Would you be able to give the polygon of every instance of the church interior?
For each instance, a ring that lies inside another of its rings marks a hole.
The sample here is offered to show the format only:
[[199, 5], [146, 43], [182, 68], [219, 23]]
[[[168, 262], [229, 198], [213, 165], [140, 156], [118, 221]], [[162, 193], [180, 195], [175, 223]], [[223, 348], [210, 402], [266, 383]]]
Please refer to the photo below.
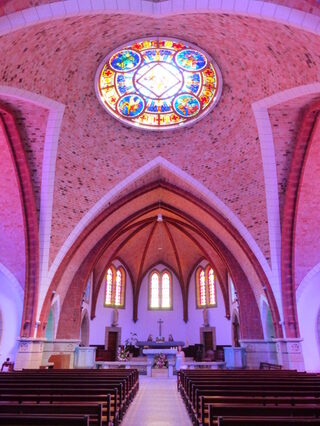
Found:
[[[186, 376], [205, 367], [218, 374], [258, 369], [263, 365], [312, 374], [320, 372], [320, 176], [320, 0], [1, 0], [0, 5], [0, 170], [0, 324], [0, 365], [8, 364], [16, 371], [28, 369], [61, 370], [97, 367], [101, 374], [124, 363], [139, 370], [142, 380], [152, 376], [151, 367], [160, 362], [163, 352], [167, 376], [176, 378], [179, 354], [186, 369], [178, 376], [181, 395], [187, 402]], [[132, 396], [138, 392], [134, 380], [131, 376]]]

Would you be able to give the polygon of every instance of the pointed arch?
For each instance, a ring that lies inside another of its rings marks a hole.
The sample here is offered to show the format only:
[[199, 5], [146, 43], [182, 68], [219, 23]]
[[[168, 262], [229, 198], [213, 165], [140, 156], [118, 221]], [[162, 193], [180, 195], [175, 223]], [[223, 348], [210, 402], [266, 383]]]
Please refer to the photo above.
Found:
[[7, 108], [0, 106], [0, 125], [4, 138], [12, 157], [12, 161], [15, 171], [17, 179], [22, 211], [24, 226], [25, 250], [25, 256], [26, 260], [25, 265], [25, 293], [23, 315], [21, 329], [21, 334], [24, 338], [33, 336], [35, 328], [39, 283], [39, 245], [38, 222], [34, 192], [29, 167], [24, 149], [15, 121], [13, 113]]

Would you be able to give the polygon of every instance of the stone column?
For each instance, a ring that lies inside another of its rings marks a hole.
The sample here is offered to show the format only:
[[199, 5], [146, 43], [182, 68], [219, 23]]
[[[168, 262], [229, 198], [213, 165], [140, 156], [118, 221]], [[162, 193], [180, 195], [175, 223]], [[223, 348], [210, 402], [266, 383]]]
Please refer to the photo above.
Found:
[[19, 345], [15, 363], [15, 370], [22, 370], [23, 368], [32, 369], [37, 369], [42, 365], [46, 365], [49, 361], [50, 355], [70, 355], [69, 368], [73, 368], [75, 347], [79, 346], [79, 340], [66, 340], [60, 339], [49, 341], [45, 339], [23, 338], [18, 338]]
[[274, 339], [276, 346], [278, 356], [278, 360], [279, 364], [283, 365], [283, 369], [295, 369], [299, 371], [305, 371], [304, 361], [303, 357], [302, 348], [301, 344], [302, 340], [301, 338], [292, 338], [290, 339]]
[[256, 369], [260, 367], [260, 362], [266, 362], [274, 364], [278, 364], [278, 361], [276, 344], [273, 339], [269, 340], [253, 339], [241, 339], [240, 342], [241, 347], [245, 348], [246, 352], [246, 360], [248, 368]]
[[75, 348], [79, 346], [80, 340], [70, 339], [56, 339], [51, 341], [45, 341], [44, 344], [42, 362], [43, 364], [47, 364], [51, 355], [70, 355], [69, 363], [68, 368], [74, 368], [74, 358]]
[[42, 363], [43, 350], [44, 344], [44, 339], [40, 339], [24, 338], [22, 337], [18, 339], [19, 344], [18, 351], [16, 357], [14, 369], [17, 370], [22, 370], [23, 368], [34, 369], [39, 368]]
[[151, 375], [152, 371], [151, 371], [154, 361], [154, 355], [152, 354], [148, 354], [147, 357], [147, 376], [150, 377], [151, 377], [152, 373]]

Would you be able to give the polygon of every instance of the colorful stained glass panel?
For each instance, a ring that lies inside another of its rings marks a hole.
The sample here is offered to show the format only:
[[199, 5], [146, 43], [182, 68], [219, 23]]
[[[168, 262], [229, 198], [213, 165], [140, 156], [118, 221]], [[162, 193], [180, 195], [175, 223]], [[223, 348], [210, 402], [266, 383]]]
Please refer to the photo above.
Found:
[[160, 38], [139, 40], [121, 47], [116, 51], [110, 53], [103, 61], [98, 68], [95, 81], [97, 96], [104, 108], [112, 115], [121, 121], [134, 126], [154, 130], [168, 129], [182, 126], [197, 120], [212, 109], [217, 103], [221, 95], [222, 87], [222, 78], [221, 73], [217, 65], [210, 56], [197, 47], [183, 41]]
[[137, 95], [127, 95], [120, 99], [120, 100], [118, 104], [118, 111], [124, 116], [133, 118], [138, 116], [143, 111], [144, 107], [144, 102], [143, 98]]
[[137, 68], [140, 63], [141, 59], [140, 55], [136, 52], [128, 49], [129, 50], [124, 50], [116, 53], [111, 57], [110, 61], [110, 65], [113, 70], [118, 71], [126, 72], [134, 69]]
[[195, 50], [186, 49], [181, 51], [177, 53], [176, 58], [177, 65], [178, 65], [182, 68], [187, 71], [199, 71], [205, 68], [207, 61], [204, 55], [199, 52]]
[[195, 96], [187, 94], [183, 94], [175, 98], [173, 105], [176, 112], [183, 117], [191, 117], [199, 113], [200, 107], [200, 102]]

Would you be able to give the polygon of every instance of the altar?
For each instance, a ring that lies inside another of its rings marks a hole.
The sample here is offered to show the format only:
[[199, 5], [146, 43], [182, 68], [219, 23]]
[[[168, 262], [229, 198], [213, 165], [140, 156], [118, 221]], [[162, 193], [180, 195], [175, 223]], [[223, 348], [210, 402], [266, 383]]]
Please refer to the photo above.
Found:
[[185, 342], [181, 341], [137, 341], [135, 345], [140, 348], [161, 348], [165, 349], [176, 348], [179, 346], [184, 347]]
[[176, 362], [175, 357], [177, 350], [175, 349], [163, 349], [157, 348], [159, 349], [143, 349], [143, 354], [147, 356], [147, 377], [151, 377], [152, 368], [154, 364], [154, 359], [156, 355], [162, 354], [166, 355], [168, 360], [168, 375], [169, 377], [173, 377], [173, 368]]

